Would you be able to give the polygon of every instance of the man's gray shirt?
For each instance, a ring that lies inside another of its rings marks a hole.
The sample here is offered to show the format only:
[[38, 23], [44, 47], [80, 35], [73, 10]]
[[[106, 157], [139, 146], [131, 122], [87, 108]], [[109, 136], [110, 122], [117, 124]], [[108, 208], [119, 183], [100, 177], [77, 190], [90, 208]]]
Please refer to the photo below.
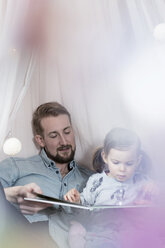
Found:
[[[57, 169], [55, 162], [48, 158], [43, 148], [40, 154], [29, 158], [23, 158], [11, 157], [4, 160], [0, 163], [0, 180], [4, 188], [7, 187], [24, 185], [33, 182], [37, 184], [42, 190], [43, 194], [51, 196], [56, 198], [63, 199], [63, 197], [70, 189], [75, 188], [81, 192], [87, 181], [89, 176], [91, 175], [91, 172], [83, 167], [78, 166], [74, 160], [68, 166], [69, 172], [63, 179], [61, 175], [58, 167]], [[37, 214], [31, 215], [26, 215], [27, 219], [31, 222], [48, 220], [48, 214], [49, 212], [48, 209]], [[55, 207], [58, 208], [58, 206]]]

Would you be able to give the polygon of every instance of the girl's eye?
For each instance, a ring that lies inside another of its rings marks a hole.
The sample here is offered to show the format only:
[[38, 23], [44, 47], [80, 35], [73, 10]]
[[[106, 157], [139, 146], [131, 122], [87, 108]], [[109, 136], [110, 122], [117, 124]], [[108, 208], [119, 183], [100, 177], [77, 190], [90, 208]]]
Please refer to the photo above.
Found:
[[114, 163], [112, 164], [119, 164], [119, 161], [114, 161], [115, 160], [111, 161]]
[[132, 161], [128, 162], [126, 164], [127, 166], [131, 166], [135, 163]]

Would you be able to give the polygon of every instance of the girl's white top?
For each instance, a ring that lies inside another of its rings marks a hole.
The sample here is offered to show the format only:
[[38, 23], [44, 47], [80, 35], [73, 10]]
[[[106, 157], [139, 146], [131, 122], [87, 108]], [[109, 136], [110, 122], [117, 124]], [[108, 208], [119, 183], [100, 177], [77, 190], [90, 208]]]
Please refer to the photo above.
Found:
[[135, 177], [135, 176], [124, 182], [120, 182], [111, 177], [107, 176], [104, 171], [103, 173], [98, 173], [91, 176], [88, 181], [82, 193], [80, 194], [81, 202], [84, 205], [125, 205], [133, 203], [133, 201], [139, 198], [144, 200], [145, 196], [143, 189], [145, 184], [151, 180], [145, 177]]

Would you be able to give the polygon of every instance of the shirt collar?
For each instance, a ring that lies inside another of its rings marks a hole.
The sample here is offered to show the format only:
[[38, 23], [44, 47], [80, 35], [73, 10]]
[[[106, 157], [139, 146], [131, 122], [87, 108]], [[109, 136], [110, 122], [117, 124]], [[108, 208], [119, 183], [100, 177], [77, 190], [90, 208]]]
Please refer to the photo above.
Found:
[[[43, 159], [44, 163], [46, 166], [47, 167], [56, 167], [57, 169], [56, 164], [56, 163], [48, 157], [44, 149], [42, 147], [40, 154], [41, 158]], [[71, 161], [69, 165], [68, 164], [69, 170], [70, 170], [75, 167], [76, 167], [76, 163], [73, 159], [73, 161]]]

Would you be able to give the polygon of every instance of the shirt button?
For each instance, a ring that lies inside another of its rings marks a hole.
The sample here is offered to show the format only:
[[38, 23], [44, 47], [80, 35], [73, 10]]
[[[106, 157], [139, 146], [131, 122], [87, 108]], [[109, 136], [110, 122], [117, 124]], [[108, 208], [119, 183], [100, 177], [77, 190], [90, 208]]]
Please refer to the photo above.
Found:
[[52, 161], [51, 163], [52, 167], [54, 164]]
[[64, 186], [67, 186], [66, 182], [65, 184], [64, 182]]
[[59, 171], [56, 171], [56, 174], [59, 174]]

